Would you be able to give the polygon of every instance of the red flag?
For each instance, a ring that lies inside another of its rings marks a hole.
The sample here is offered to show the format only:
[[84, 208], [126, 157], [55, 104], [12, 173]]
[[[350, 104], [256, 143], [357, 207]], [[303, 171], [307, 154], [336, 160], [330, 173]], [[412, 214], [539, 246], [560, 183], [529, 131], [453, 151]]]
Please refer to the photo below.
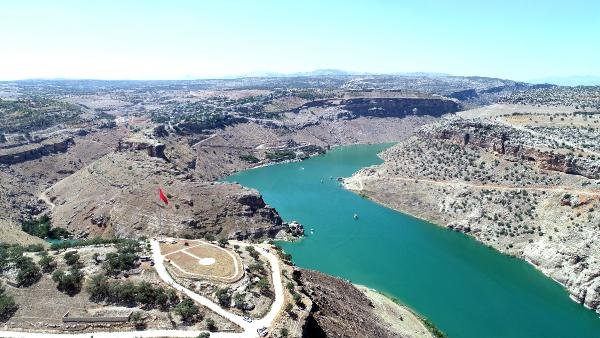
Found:
[[163, 192], [161, 188], [159, 188], [159, 198], [166, 204], [164, 205], [168, 205], [169, 202], [167, 198]]

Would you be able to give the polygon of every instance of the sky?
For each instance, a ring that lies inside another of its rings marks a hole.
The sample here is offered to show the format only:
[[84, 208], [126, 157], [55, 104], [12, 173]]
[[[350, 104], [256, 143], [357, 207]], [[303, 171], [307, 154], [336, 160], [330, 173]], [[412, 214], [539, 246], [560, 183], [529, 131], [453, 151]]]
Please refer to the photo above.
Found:
[[232, 76], [266, 72], [290, 73], [324, 69], [338, 69], [353, 72], [387, 73], [426, 72], [486, 76], [523, 80], [575, 76], [600, 76], [600, 0], [502, 0], [368, 0], [363, 1], [311, 0], [230, 0], [200, 1], [55, 0], [49, 1], [15, 0], [0, 2], [0, 80], [39, 78], [152, 79], [183, 79]]

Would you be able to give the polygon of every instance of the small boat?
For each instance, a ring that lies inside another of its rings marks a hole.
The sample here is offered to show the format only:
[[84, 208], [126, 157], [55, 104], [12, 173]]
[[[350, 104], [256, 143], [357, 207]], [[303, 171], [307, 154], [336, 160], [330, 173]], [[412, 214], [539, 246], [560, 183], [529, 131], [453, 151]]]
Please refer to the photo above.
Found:
[[312, 227], [310, 230], [310, 234], [314, 234], [314, 230]]
[[358, 215], [356, 212], [353, 216], [353, 217], [356, 221], [358, 219]]

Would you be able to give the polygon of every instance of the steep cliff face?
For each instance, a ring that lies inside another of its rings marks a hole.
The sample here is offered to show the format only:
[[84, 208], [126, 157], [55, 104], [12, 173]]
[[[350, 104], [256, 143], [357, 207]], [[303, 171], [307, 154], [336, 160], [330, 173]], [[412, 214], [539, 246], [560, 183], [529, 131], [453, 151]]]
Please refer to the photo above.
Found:
[[543, 169], [583, 176], [592, 179], [600, 179], [600, 161], [594, 158], [576, 156], [574, 152], [566, 153], [555, 150], [557, 142], [548, 138], [517, 129], [493, 123], [459, 120], [456, 120], [422, 129], [419, 133], [421, 137], [430, 137], [450, 141], [455, 144], [463, 146], [469, 145], [504, 155], [509, 159], [517, 160], [521, 159], [533, 162]]
[[447, 113], [457, 112], [461, 108], [459, 103], [454, 100], [446, 98], [413, 98], [384, 97], [380, 98], [361, 98], [331, 99], [317, 100], [309, 102], [300, 107], [295, 109], [294, 112], [298, 112], [306, 109], [336, 107], [347, 112], [339, 117], [351, 118], [356, 118], [361, 116], [372, 117], [400, 117], [426, 115], [437, 117]]
[[406, 337], [413, 336], [392, 331], [387, 324], [376, 315], [375, 306], [367, 296], [351, 284], [343, 280], [310, 270], [298, 269], [295, 273], [295, 278], [313, 302], [309, 315], [303, 327], [303, 337], [317, 338], [324, 337]]
[[0, 163], [10, 165], [38, 159], [42, 157], [58, 153], [62, 153], [67, 151], [69, 147], [75, 144], [73, 137], [66, 137], [64, 138], [58, 138], [48, 139], [38, 143], [34, 143], [11, 148], [0, 149]]

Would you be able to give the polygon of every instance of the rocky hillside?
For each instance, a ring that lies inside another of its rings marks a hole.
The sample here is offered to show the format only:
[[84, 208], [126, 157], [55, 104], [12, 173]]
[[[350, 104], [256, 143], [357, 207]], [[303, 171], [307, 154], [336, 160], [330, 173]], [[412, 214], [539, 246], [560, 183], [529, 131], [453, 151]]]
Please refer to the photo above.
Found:
[[422, 128], [415, 136], [382, 153], [385, 164], [362, 170], [346, 181], [346, 186], [389, 206], [472, 236], [478, 240], [501, 251], [528, 260], [546, 274], [563, 284], [577, 300], [598, 311], [600, 304], [600, 277], [597, 272], [600, 268], [600, 246], [593, 240], [600, 235], [600, 181], [598, 177], [598, 154], [592, 139], [599, 135], [598, 123], [600, 116], [557, 112], [551, 108], [502, 106], [474, 112], [466, 112]]
[[[113, 236], [134, 237], [141, 235], [162, 235], [193, 238], [211, 235], [220, 237], [244, 239], [250, 237], [274, 236], [286, 227], [275, 210], [267, 206], [257, 192], [235, 184], [197, 181], [190, 175], [180, 171], [162, 158], [148, 156], [144, 151], [128, 152], [110, 153], [54, 185], [46, 193], [54, 225], [67, 228], [81, 237], [89, 237], [99, 235], [107, 237]], [[167, 195], [170, 203], [165, 206], [158, 198], [159, 186]]]
[[302, 269], [297, 271], [296, 278], [299, 284], [312, 301], [310, 312], [303, 329], [303, 337], [317, 338], [326, 337], [419, 337], [428, 338], [433, 336], [415, 315], [396, 304], [388, 302], [364, 290], [360, 290], [349, 282], [314, 271]]
[[63, 139], [59, 137], [57, 142], [53, 137], [37, 143], [32, 143], [11, 148], [0, 148], [0, 157], [4, 159], [9, 163], [0, 163], [0, 183], [3, 188], [0, 192], [0, 219], [7, 221], [11, 218], [17, 225], [22, 220], [34, 217], [43, 211], [45, 207], [44, 203], [38, 200], [39, 194], [56, 182], [74, 173], [88, 164], [112, 151], [116, 146], [119, 140], [124, 134], [123, 130], [115, 129], [99, 129], [81, 136], [76, 135]]

